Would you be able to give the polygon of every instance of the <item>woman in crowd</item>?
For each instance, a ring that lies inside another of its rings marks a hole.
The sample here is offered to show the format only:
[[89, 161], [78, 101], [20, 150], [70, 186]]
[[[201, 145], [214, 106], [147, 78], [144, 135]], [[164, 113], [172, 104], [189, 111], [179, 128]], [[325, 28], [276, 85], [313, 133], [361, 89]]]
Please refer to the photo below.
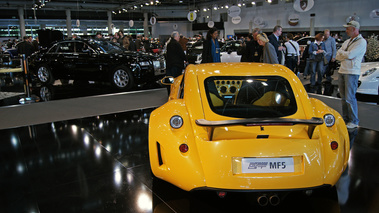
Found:
[[208, 30], [208, 31], [206, 39], [203, 44], [202, 61], [201, 63], [208, 63], [217, 62], [221, 62], [220, 55], [220, 46], [217, 39], [219, 34], [217, 29], [216, 28], [212, 28]]
[[322, 42], [324, 37], [323, 33], [318, 33], [315, 37], [315, 41], [309, 45], [309, 58], [311, 70], [311, 76], [310, 83], [311, 81], [311, 86], [315, 86], [316, 82], [316, 72], [317, 74], [317, 84], [321, 85], [321, 83], [323, 75], [324, 62], [325, 46], [323, 42]]
[[279, 63], [276, 51], [274, 47], [269, 41], [269, 40], [266, 34], [265, 33], [261, 33], [257, 35], [257, 41], [259, 45], [263, 46], [263, 63], [275, 64], [279, 64]]

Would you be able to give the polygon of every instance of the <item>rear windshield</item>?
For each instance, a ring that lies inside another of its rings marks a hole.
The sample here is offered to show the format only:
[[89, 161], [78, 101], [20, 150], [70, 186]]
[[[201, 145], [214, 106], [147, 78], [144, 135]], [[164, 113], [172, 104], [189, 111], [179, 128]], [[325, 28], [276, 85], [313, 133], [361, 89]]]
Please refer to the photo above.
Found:
[[261, 118], [282, 117], [292, 115], [297, 111], [297, 107], [294, 95], [289, 83], [285, 78], [278, 76], [259, 76], [253, 77], [245, 76], [241, 77], [235, 76], [213, 76], [215, 77], [210, 77], [205, 80], [205, 86], [208, 102], [212, 111], [219, 115], [240, 118]]

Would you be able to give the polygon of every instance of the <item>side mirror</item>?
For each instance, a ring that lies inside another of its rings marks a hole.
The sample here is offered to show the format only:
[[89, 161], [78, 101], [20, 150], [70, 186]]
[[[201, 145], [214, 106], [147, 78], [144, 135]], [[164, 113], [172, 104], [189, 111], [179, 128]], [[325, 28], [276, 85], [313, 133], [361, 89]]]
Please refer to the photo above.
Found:
[[162, 78], [160, 82], [162, 83], [160, 84], [166, 85], [170, 85], [174, 83], [174, 77], [170, 76], [168, 76], [164, 77], [163, 80]]

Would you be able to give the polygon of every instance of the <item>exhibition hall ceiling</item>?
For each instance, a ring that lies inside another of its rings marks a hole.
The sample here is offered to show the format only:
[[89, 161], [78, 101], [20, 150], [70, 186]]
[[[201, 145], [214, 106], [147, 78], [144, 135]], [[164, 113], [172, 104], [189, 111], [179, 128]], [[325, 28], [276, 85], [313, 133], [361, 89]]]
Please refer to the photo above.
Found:
[[113, 19], [127, 19], [131, 17], [134, 19], [143, 19], [143, 13], [148, 13], [157, 17], [157, 19], [170, 17], [171, 18], [185, 18], [188, 11], [197, 11], [202, 10], [206, 7], [212, 10], [224, 9], [234, 5], [243, 7], [262, 6], [264, 1], [270, 4], [277, 4], [278, 1], [293, 2], [293, 0], [216, 0], [212, 1], [206, 0], [127, 0], [0, 0], [0, 19], [18, 19], [20, 7], [24, 11], [25, 19], [61, 19], [66, 17], [66, 11], [70, 9], [73, 18], [88, 19], [107, 19], [107, 12], [110, 11], [113, 13]]

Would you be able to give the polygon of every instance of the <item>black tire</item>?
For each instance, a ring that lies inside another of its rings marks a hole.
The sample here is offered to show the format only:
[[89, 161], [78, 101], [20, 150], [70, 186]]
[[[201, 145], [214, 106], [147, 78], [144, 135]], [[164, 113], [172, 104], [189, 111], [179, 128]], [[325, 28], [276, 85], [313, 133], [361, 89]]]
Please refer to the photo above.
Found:
[[55, 80], [50, 69], [47, 65], [43, 64], [44, 65], [39, 66], [37, 70], [37, 76], [38, 80], [42, 83], [51, 84], [53, 84]]
[[134, 79], [132, 74], [130, 70], [127, 68], [123, 66], [118, 66], [120, 67], [116, 67], [111, 73], [110, 80], [111, 85], [116, 88], [122, 90], [127, 90], [133, 87], [134, 83]]

